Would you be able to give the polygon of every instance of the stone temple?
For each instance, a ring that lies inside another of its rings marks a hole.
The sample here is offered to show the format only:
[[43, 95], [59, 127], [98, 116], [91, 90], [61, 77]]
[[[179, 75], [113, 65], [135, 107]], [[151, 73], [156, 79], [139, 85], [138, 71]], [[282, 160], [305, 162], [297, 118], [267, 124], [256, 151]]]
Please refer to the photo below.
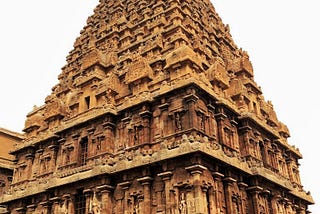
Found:
[[312, 196], [304, 191], [299, 176], [298, 160], [303, 157], [296, 148], [288, 144], [287, 139], [290, 135], [286, 125], [279, 121], [271, 103], [265, 100], [261, 90], [254, 80], [253, 69], [247, 53], [235, 45], [227, 25], [223, 24], [209, 0], [101, 0], [76, 40], [59, 77], [59, 83], [53, 87], [43, 106], [34, 109], [27, 116], [24, 129], [25, 139], [10, 152], [15, 156], [15, 167], [11, 186], [1, 198], [0, 204], [8, 210], [2, 213], [23, 214], [63, 214], [67, 213], [84, 214], [251, 214], [309, 214], [308, 205], [313, 203]]

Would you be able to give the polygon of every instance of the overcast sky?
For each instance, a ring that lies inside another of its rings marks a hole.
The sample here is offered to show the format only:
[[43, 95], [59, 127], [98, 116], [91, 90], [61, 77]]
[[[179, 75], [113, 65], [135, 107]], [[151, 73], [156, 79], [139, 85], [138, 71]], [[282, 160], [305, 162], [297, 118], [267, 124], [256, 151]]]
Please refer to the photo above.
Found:
[[[320, 169], [319, 165], [320, 143], [318, 139], [320, 115], [319, 61], [320, 39], [319, 23], [320, 17], [318, 0], [307, 0], [303, 1], [293, 0], [270, 0], [266, 1], [248, 0], [211, 0], [225, 23], [230, 25], [232, 35], [237, 45], [248, 51], [255, 70], [255, 80], [262, 88], [265, 98], [272, 101], [279, 119], [287, 125], [291, 132], [290, 143], [299, 147], [304, 157], [301, 161], [300, 173], [306, 190], [311, 191], [315, 200], [320, 203]], [[65, 59], [88, 16], [91, 15], [98, 0], [57, 0], [53, 1], [43, 0], [16, 0], [14, 1], [0, 1], [0, 73], [0, 126], [17, 131], [22, 131], [27, 113], [31, 111], [34, 105], [42, 105], [46, 96], [51, 93], [51, 88], [58, 82], [57, 77], [65, 63]], [[309, 207], [315, 214], [320, 213], [320, 205]]]

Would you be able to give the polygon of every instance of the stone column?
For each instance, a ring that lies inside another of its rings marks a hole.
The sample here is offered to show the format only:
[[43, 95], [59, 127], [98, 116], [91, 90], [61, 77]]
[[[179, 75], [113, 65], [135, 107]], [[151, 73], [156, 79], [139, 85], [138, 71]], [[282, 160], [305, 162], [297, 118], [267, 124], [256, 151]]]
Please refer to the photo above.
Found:
[[105, 185], [97, 187], [97, 190], [100, 191], [101, 195], [101, 199], [102, 207], [101, 214], [112, 214], [113, 209], [112, 200], [112, 192], [114, 189], [114, 187], [108, 185]]
[[32, 204], [27, 206], [27, 210], [26, 213], [29, 214], [33, 214], [37, 206], [36, 204]]
[[168, 134], [168, 128], [165, 126], [167, 126], [166, 122], [168, 119], [168, 112], [169, 104], [164, 101], [166, 100], [161, 100], [162, 104], [157, 107], [160, 109], [159, 123], [159, 127], [158, 127], [160, 131], [159, 136], [159, 137], [163, 137], [163, 136]]
[[[105, 145], [104, 145], [101, 147], [105, 149], [103, 150], [111, 153], [114, 152], [115, 147], [114, 142], [115, 144], [115, 132], [114, 134], [115, 124], [113, 123], [108, 121], [103, 124], [103, 126], [105, 130]], [[106, 146], [108, 147], [105, 147]]]
[[285, 208], [287, 213], [289, 214], [293, 213], [292, 204], [292, 202], [287, 198], [286, 197], [286, 201]]
[[216, 138], [217, 131], [216, 128], [217, 130], [217, 125], [214, 115], [215, 108], [212, 104], [208, 104], [210, 105], [207, 105], [209, 113], [209, 136]]
[[224, 183], [224, 188], [226, 201], [226, 205], [227, 213], [231, 213], [229, 214], [235, 213], [232, 198], [232, 196], [233, 184], [237, 181], [231, 177], [227, 177], [223, 179]]
[[210, 186], [206, 183], [202, 185], [201, 184], [201, 188], [204, 196], [205, 204], [203, 204], [204, 209], [204, 213], [211, 213], [209, 214], [213, 213], [213, 203], [214, 199], [213, 201], [212, 187]]
[[69, 205], [68, 210], [69, 208], [70, 213], [74, 213], [75, 211], [75, 196], [73, 193], [70, 197]]
[[83, 189], [84, 196], [85, 194], [86, 204], [86, 212], [84, 213], [88, 214], [90, 209], [90, 203], [92, 199], [92, 193], [93, 193], [92, 189], [85, 189], [84, 191]]
[[50, 202], [52, 203], [52, 207], [51, 210], [52, 210], [54, 214], [59, 212], [60, 204], [60, 198], [58, 197], [53, 197], [55, 198], [50, 198]]
[[[297, 214], [306, 214], [307, 213], [305, 209], [306, 208], [299, 207], [297, 210]], [[309, 212], [308, 211], [308, 213], [309, 213]]]
[[28, 170], [24, 170], [25, 176], [24, 175], [24, 180], [30, 179], [32, 174], [30, 173], [34, 173], [32, 171], [32, 165], [34, 158], [35, 157], [33, 153], [30, 153], [26, 155], [26, 160], [27, 164], [26, 169]]
[[292, 167], [293, 163], [292, 165], [293, 161], [292, 158], [288, 158], [287, 157], [286, 162], [287, 167], [289, 178], [293, 183], [295, 181], [292, 168], [294, 167]]
[[205, 197], [201, 188], [201, 176], [204, 170], [207, 170], [207, 168], [201, 165], [194, 165], [192, 166], [186, 167], [185, 169], [190, 172], [190, 173], [193, 177], [194, 194], [195, 204], [195, 214], [205, 214], [205, 211], [204, 204], [206, 204], [206, 202]]
[[185, 128], [199, 128], [196, 125], [197, 116], [195, 110], [195, 104], [199, 98], [195, 95], [195, 90], [193, 89], [189, 89], [191, 93], [183, 97], [184, 101], [187, 103], [188, 109], [188, 121], [189, 123], [187, 127]]
[[41, 211], [42, 209], [42, 214], [50, 214], [49, 211], [50, 203], [47, 201], [39, 203], [40, 204], [38, 205], [42, 207]]
[[155, 212], [159, 214], [160, 213], [164, 213], [165, 211], [165, 201], [162, 199], [165, 199], [165, 195], [164, 197], [165, 191], [164, 183], [161, 178], [162, 177], [157, 176], [156, 175], [152, 185], [153, 188], [151, 189], [155, 192], [151, 194], [154, 196], [152, 204], [152, 206], [156, 206], [156, 208]]
[[215, 203], [216, 203], [214, 192], [214, 188], [212, 186], [207, 190], [208, 198], [208, 202], [209, 204], [208, 209], [208, 213], [213, 214], [217, 213], [215, 212], [216, 208], [215, 209], [216, 205]]
[[[271, 198], [271, 192], [269, 190], [265, 189], [261, 192], [263, 193], [260, 193], [263, 198], [263, 203], [265, 206], [266, 214], [271, 214], [273, 213], [270, 213], [270, 209], [272, 209], [272, 206], [270, 198]], [[260, 202], [261, 204], [261, 201]]]
[[25, 207], [21, 207], [14, 210], [16, 211], [13, 213], [22, 214], [26, 214], [26, 208]]
[[227, 117], [224, 113], [222, 108], [219, 108], [218, 110], [219, 112], [215, 115], [217, 123], [218, 135], [218, 142], [219, 144], [223, 144], [223, 145], [225, 144], [224, 131], [224, 121]]
[[57, 166], [57, 159], [58, 149], [59, 149], [58, 145], [53, 145], [49, 146], [49, 148], [52, 152], [52, 159], [50, 163], [49, 169], [48, 171], [50, 172], [55, 171], [55, 167]]
[[252, 186], [248, 188], [247, 187], [248, 193], [249, 191], [252, 197], [252, 204], [253, 212], [256, 213], [260, 213], [259, 204], [259, 194], [263, 189], [262, 187], [258, 186]]
[[153, 179], [150, 177], [147, 176], [142, 178], [137, 179], [138, 183], [139, 181], [143, 187], [143, 193], [144, 197], [143, 201], [143, 213], [151, 213], [151, 192], [150, 185]]
[[272, 195], [271, 201], [271, 205], [273, 213], [277, 213], [278, 211], [277, 205], [277, 201], [281, 198], [281, 195], [279, 194], [275, 194], [277, 195]]
[[123, 213], [124, 214], [130, 213], [129, 209], [128, 204], [129, 195], [128, 190], [131, 184], [131, 182], [127, 181], [125, 182], [119, 183], [119, 185], [122, 189], [124, 192], [123, 206], [122, 208], [123, 212], [121, 214]]
[[150, 118], [152, 117], [152, 113], [150, 111], [146, 110], [144, 111], [143, 111], [139, 113], [142, 118], [143, 124], [142, 123], [143, 127], [143, 138], [141, 143], [143, 144], [148, 143], [150, 143]]
[[268, 139], [264, 139], [264, 150], [265, 160], [265, 164], [270, 165], [271, 165], [270, 157], [268, 153], [268, 149], [270, 148], [268, 148], [270, 144], [270, 140]]
[[248, 186], [247, 184], [243, 182], [239, 182], [238, 185], [239, 191], [240, 189], [241, 201], [241, 205], [240, 203], [241, 209], [241, 213], [247, 213], [246, 206], [248, 203], [248, 199], [246, 191], [246, 189]]
[[158, 176], [163, 180], [165, 184], [165, 201], [166, 199], [165, 206], [165, 213], [170, 213], [170, 210], [172, 205], [172, 201], [170, 199], [170, 181], [173, 174], [171, 171], [165, 171], [167, 172], [159, 173]]
[[214, 185], [215, 201], [214, 212], [212, 213], [218, 213], [220, 214], [222, 210], [221, 211], [222, 206], [221, 202], [222, 198], [220, 193], [219, 191], [220, 187], [219, 187], [222, 183], [222, 179], [224, 176], [224, 175], [218, 172], [213, 172], [212, 175], [214, 179]]
[[64, 206], [67, 206], [63, 208], [67, 210], [63, 210], [68, 212], [66, 213], [74, 213], [74, 206], [73, 201], [75, 200], [72, 200], [72, 195], [68, 194], [66, 194], [62, 196], [63, 202], [64, 204], [65, 202]]

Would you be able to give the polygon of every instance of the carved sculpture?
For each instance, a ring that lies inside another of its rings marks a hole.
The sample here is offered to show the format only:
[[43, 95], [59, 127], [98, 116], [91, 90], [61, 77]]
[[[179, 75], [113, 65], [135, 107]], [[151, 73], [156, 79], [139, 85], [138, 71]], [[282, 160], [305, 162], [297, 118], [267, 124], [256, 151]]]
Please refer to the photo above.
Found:
[[36, 108], [27, 116], [25, 129], [26, 139], [11, 151], [16, 157], [15, 171], [11, 188], [13, 194], [0, 197], [0, 204], [6, 205], [11, 213], [36, 210], [40, 205], [46, 212], [108, 214], [148, 214], [163, 213], [178, 214], [197, 213], [201, 214], [224, 213], [228, 214], [265, 213], [293, 213], [306, 214], [308, 207], [313, 201], [309, 193], [304, 191], [299, 177], [298, 160], [302, 157], [299, 151], [286, 141], [290, 134], [288, 128], [279, 121], [271, 103], [264, 99], [260, 87], [255, 83], [253, 70], [248, 54], [234, 44], [229, 27], [223, 24], [209, 0], [161, 0], [155, 1], [139, 0], [121, 0], [113, 1], [101, 0], [76, 41], [59, 78], [59, 83], [47, 98], [44, 105]]
[[100, 214], [101, 212], [101, 202], [97, 199], [95, 191], [94, 194], [90, 202], [89, 211], [90, 213], [95, 214]]

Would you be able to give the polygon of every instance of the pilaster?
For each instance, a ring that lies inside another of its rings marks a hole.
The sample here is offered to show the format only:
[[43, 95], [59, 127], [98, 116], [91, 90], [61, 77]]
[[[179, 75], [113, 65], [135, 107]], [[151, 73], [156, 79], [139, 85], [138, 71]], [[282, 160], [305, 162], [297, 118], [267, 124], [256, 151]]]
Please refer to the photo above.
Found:
[[151, 177], [145, 176], [147, 177], [143, 177], [136, 180], [139, 182], [140, 182], [143, 187], [143, 193], [144, 197], [143, 201], [144, 201], [143, 205], [143, 209], [144, 213], [151, 213], [151, 190], [150, 185], [153, 179]]
[[246, 206], [248, 204], [248, 200], [246, 199], [248, 199], [246, 189], [248, 186], [247, 184], [243, 182], [239, 182], [238, 184], [239, 192], [240, 190], [241, 202], [241, 212], [243, 213], [247, 213]]
[[204, 208], [207, 207], [202, 205], [206, 204], [205, 196], [203, 193], [201, 186], [201, 176], [203, 173], [203, 171], [207, 170], [207, 168], [201, 165], [194, 165], [185, 168], [193, 177], [194, 194], [195, 208], [195, 214], [205, 214], [206, 209]]
[[227, 213], [235, 213], [235, 212], [232, 199], [232, 188], [236, 180], [231, 177], [226, 177], [223, 179], [224, 183], [224, 187], [226, 202]]
[[101, 185], [103, 186], [98, 186], [97, 189], [101, 194], [102, 211], [100, 212], [103, 214], [112, 214], [112, 208], [113, 210], [112, 203], [112, 193], [114, 189], [114, 187], [109, 185]]
[[171, 171], [168, 171], [160, 173], [157, 175], [164, 181], [165, 187], [165, 202], [166, 200], [165, 207], [165, 213], [170, 213], [170, 210], [172, 205], [172, 201], [170, 199], [170, 189], [171, 185], [170, 187], [171, 180], [173, 173]]
[[64, 205], [64, 209], [66, 209], [63, 211], [67, 211], [69, 213], [74, 213], [74, 202], [73, 197], [75, 197], [70, 194], [64, 194], [62, 197]]
[[16, 208], [15, 211], [17, 214], [26, 214], [26, 208], [24, 207], [18, 207], [20, 208]]
[[108, 121], [104, 123], [103, 126], [105, 130], [105, 136], [106, 140], [105, 144], [108, 145], [107, 148], [104, 148], [108, 151], [106, 152], [113, 152], [114, 150], [115, 145], [114, 142], [115, 135], [114, 133], [116, 125], [113, 123], [109, 121]]
[[86, 214], [87, 214], [90, 208], [90, 204], [93, 193], [93, 190], [91, 189], [85, 189], [84, 191], [83, 189], [84, 196], [85, 194], [86, 206]]
[[214, 184], [215, 202], [214, 210], [216, 210], [212, 213], [221, 213], [222, 211], [222, 198], [223, 196], [221, 192], [220, 194], [220, 190], [222, 185], [222, 179], [224, 176], [223, 174], [216, 171], [217, 172], [213, 172], [212, 175], [214, 179]]
[[49, 201], [47, 201], [39, 203], [39, 206], [43, 207], [42, 208], [42, 213], [45, 214], [50, 214], [49, 211], [51, 204]]
[[30, 204], [32, 205], [28, 205], [26, 210], [26, 214], [30, 214], [34, 213], [37, 207], [37, 205], [35, 204]]
[[50, 198], [49, 200], [52, 204], [52, 209], [53, 213], [57, 213], [59, 212], [60, 202], [60, 198], [58, 197], [52, 197], [54, 198]]
[[150, 143], [150, 120], [152, 116], [152, 112], [149, 111], [149, 110], [145, 110], [139, 113], [142, 119], [143, 131], [143, 138], [141, 143], [145, 144], [146, 143]]
[[262, 187], [258, 186], [250, 186], [252, 187], [248, 187], [247, 190], [251, 194], [252, 198], [252, 204], [253, 212], [256, 213], [260, 213], [259, 204], [259, 194], [263, 189]]
[[[124, 192], [124, 198], [123, 203], [121, 208], [122, 210], [121, 214], [122, 213], [126, 214], [130, 212], [129, 211], [128, 203], [127, 203], [130, 197], [128, 191], [129, 188], [131, 184], [131, 182], [127, 181], [123, 182], [118, 184], [122, 189]], [[118, 206], [121, 206], [121, 203], [120, 205], [118, 201], [117, 204], [118, 202]]]
[[187, 104], [188, 108], [188, 117], [189, 124], [188, 128], [194, 128], [196, 124], [197, 120], [196, 122], [197, 117], [195, 109], [195, 104], [199, 98], [195, 95], [195, 93], [194, 89], [190, 89], [191, 91], [191, 93], [183, 97], [185, 103]]

